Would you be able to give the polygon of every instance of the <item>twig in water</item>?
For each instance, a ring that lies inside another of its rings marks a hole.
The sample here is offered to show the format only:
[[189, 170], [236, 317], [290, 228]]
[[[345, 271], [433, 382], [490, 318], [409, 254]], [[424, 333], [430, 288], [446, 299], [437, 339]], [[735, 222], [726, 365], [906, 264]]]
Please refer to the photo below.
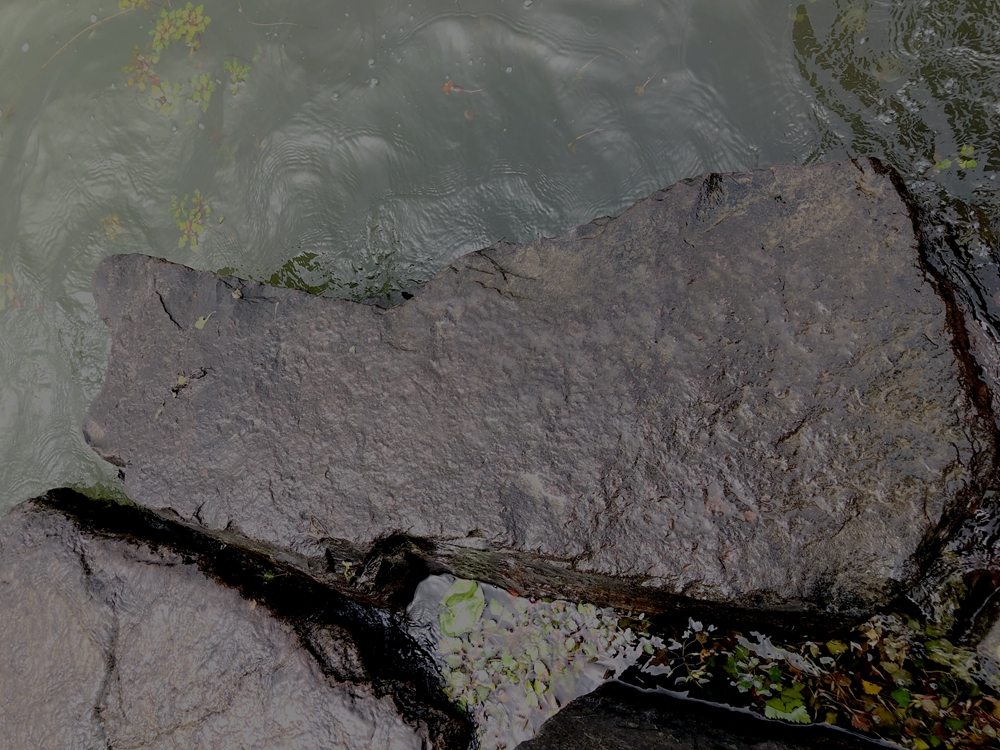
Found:
[[599, 128], [588, 132], [576, 137], [572, 141], [567, 144], [570, 150], [575, 153], [577, 149], [577, 142], [581, 139], [592, 134], [603, 131], [603, 129]]
[[45, 68], [51, 61], [69, 46], [78, 38], [85, 33], [115, 18], [132, 11], [136, 7], [131, 7], [100, 20], [92, 24], [79, 32], [74, 36], [64, 45], [51, 56], [46, 62], [41, 65], [40, 70]]
[[257, 23], [250, 20], [246, 15], [242, 7], [241, 0], [237, 0], [240, 14], [250, 23], [256, 26], [265, 27], [282, 25], [299, 26], [299, 24], [288, 22]]
[[649, 84], [652, 80], [659, 72], [659, 70], [657, 70], [641, 86], [636, 86], [635, 91], [636, 95], [642, 97], [645, 93], [645, 86]]

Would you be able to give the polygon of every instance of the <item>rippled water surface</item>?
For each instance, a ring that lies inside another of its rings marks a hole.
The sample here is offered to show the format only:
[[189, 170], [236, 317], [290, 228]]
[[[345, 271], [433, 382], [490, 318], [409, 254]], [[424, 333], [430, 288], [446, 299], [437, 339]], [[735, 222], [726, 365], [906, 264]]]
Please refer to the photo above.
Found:
[[109, 340], [90, 293], [90, 274], [103, 255], [139, 252], [338, 296], [361, 297], [424, 280], [456, 256], [496, 242], [553, 235], [601, 214], [615, 214], [656, 189], [705, 171], [733, 171], [785, 162], [804, 163], [866, 153], [886, 156], [898, 166], [928, 206], [977, 229], [947, 262], [987, 318], [1000, 285], [993, 256], [994, 171], [1000, 162], [1000, 14], [991, 2], [880, 2], [753, 0], [399, 0], [205, 0], [200, 29], [155, 51], [151, 34], [162, 12], [183, 8], [180, 3], [120, 8], [109, 1], [6, 0], [0, 17], [0, 511], [55, 485], [114, 483], [114, 474], [83, 444], [81, 417], [103, 378]]

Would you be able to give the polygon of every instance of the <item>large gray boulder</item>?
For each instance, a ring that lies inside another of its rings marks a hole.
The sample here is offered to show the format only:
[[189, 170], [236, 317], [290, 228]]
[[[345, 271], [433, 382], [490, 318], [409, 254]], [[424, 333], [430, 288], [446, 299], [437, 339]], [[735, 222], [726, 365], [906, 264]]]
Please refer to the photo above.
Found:
[[623, 214], [524, 245], [501, 244], [457, 259], [403, 304], [388, 309], [279, 289], [135, 255], [107, 257], [93, 276], [97, 303], [114, 336], [105, 385], [89, 409], [83, 430], [94, 450], [123, 469], [126, 491], [139, 505], [346, 581], [381, 539], [396, 534], [433, 541], [420, 549], [447, 569], [501, 584], [520, 579], [535, 590], [614, 604], [614, 580], [648, 596], [639, 606], [655, 609], [657, 596], [680, 595], [744, 606], [853, 611], [886, 601], [918, 573], [924, 555], [968, 508], [996, 467], [996, 431], [987, 394], [968, 351], [966, 325], [951, 292], [925, 265], [903, 186], [888, 166], [869, 159], [690, 179], [636, 203]]
[[204, 574], [185, 551], [89, 530], [44, 499], [21, 504], [0, 521], [0, 748], [156, 750], [203, 748], [317, 750], [371, 748], [413, 749], [452, 746], [423, 721], [404, 721], [392, 696], [374, 690], [352, 634], [339, 627], [314, 628], [303, 643], [304, 630]]

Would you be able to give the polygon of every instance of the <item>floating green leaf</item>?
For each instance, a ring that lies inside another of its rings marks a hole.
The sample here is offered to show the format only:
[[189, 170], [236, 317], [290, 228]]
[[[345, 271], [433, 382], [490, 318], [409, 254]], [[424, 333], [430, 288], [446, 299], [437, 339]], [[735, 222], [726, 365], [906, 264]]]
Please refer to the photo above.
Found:
[[765, 717], [770, 718], [776, 718], [798, 723], [810, 723], [811, 719], [805, 707], [802, 692], [805, 686], [797, 681], [789, 688], [782, 688], [780, 693], [765, 703]]
[[470, 631], [478, 622], [485, 606], [485, 598], [482, 590], [477, 582], [458, 578], [447, 591], [442, 601], [442, 606], [446, 609], [439, 616], [439, 622], [442, 632], [448, 636], [457, 636]]
[[899, 688], [891, 693], [891, 697], [904, 709], [908, 707], [912, 701], [912, 696], [910, 692], [903, 688]]
[[233, 60], [225, 62], [223, 66], [226, 71], [230, 74], [230, 80], [232, 85], [230, 89], [232, 95], [237, 95], [240, 84], [245, 83], [247, 75], [252, 67], [242, 64], [234, 56]]

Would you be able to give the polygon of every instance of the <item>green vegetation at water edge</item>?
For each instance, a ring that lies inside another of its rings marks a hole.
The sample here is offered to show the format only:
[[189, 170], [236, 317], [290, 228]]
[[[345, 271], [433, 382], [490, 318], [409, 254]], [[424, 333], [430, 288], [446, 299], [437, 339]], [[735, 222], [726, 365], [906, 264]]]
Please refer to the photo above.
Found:
[[977, 662], [975, 650], [954, 645], [936, 629], [896, 615], [879, 615], [838, 639], [779, 646], [763, 638], [748, 639], [737, 633], [723, 635], [692, 621], [683, 632], [667, 639], [667, 647], [642, 658], [637, 668], [642, 680], [673, 690], [688, 690], [692, 696], [749, 708], [771, 718], [797, 723], [826, 723], [868, 734], [914, 750], [934, 748], [995, 747], [1000, 735], [1000, 701], [976, 678]]

